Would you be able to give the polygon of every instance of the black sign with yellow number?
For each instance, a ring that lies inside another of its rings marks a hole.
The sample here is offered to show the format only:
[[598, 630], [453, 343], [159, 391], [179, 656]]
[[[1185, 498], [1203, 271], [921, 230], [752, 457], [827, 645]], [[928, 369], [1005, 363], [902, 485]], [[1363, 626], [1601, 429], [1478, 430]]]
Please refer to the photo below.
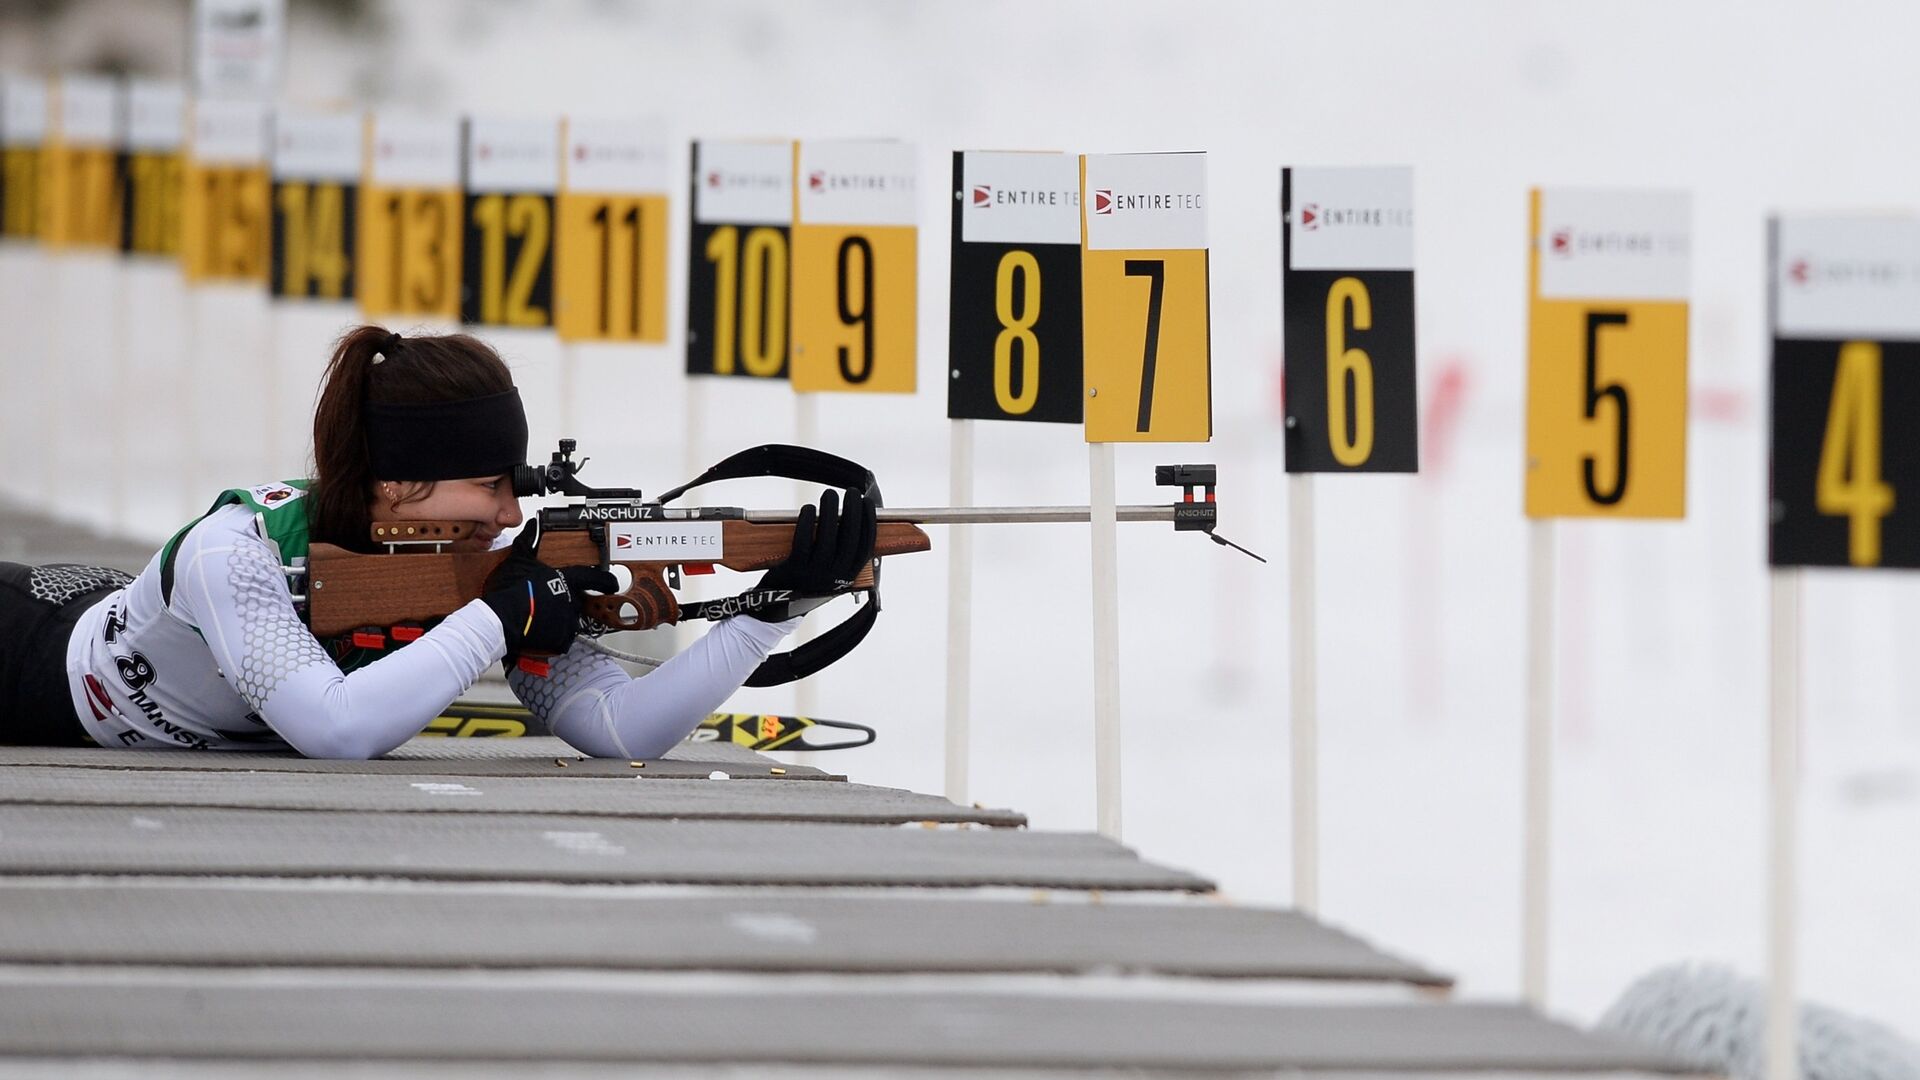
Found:
[[468, 192], [464, 198], [462, 257], [461, 319], [465, 323], [519, 327], [544, 327], [552, 325], [554, 196], [529, 192]]
[[1772, 369], [1770, 564], [1780, 566], [1920, 567], [1920, 463], [1920, 434], [1901, 419], [1920, 416], [1920, 341], [1774, 338]]
[[275, 182], [272, 195], [270, 289], [274, 296], [326, 299], [351, 299], [355, 294], [354, 274], [358, 200], [357, 185], [349, 183], [288, 180]]
[[788, 380], [791, 334], [791, 254], [792, 162], [790, 144], [702, 141], [693, 144], [689, 209], [690, 225], [686, 369], [687, 374]]
[[[1413, 472], [1418, 470], [1418, 411], [1415, 371], [1414, 271], [1392, 267], [1411, 265], [1411, 178], [1405, 169], [1285, 169], [1282, 174], [1283, 328], [1286, 471], [1291, 472]], [[1295, 258], [1304, 246], [1312, 258]]]
[[[1058, 212], [1078, 236], [1077, 160], [1069, 155], [955, 154], [953, 163], [948, 417], [953, 418], [1079, 423], [1083, 420], [1083, 360], [1081, 336], [1081, 256], [1078, 242], [1040, 242], [1038, 231], [1031, 240], [1006, 239], [1018, 230], [974, 230], [994, 239], [969, 239], [969, 225], [990, 214]], [[1051, 163], [1056, 158], [1064, 172], [1060, 182], [1048, 183], [990, 173], [992, 162], [1013, 161], [1016, 167]], [[967, 172], [969, 158], [982, 172], [970, 179]]]

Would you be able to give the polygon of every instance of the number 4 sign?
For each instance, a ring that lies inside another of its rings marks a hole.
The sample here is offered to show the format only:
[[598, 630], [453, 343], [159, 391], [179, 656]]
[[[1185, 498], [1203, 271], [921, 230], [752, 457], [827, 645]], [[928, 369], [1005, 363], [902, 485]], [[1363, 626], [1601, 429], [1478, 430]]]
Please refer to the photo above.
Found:
[[1081, 158], [1083, 306], [1087, 442], [1201, 442], [1211, 438], [1209, 283], [1206, 200], [1206, 156], [1201, 153], [1086, 155]]
[[1585, 516], [1679, 518], [1685, 511], [1690, 197], [1681, 191], [1534, 190], [1531, 215], [1529, 355], [1525, 505], [1529, 517]]
[[1786, 218], [1772, 222], [1772, 376], [1770, 562], [1776, 566], [1920, 567], [1920, 535], [1910, 496], [1920, 482], [1920, 440], [1905, 419], [1920, 413], [1920, 221], [1860, 217], [1832, 219]]

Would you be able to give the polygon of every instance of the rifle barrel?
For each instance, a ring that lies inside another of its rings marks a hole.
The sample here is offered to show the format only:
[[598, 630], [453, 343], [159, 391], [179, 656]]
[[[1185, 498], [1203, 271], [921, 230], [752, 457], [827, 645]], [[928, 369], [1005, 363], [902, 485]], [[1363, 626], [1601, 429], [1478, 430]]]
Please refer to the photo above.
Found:
[[[879, 508], [876, 515], [879, 522], [901, 522], [929, 525], [1028, 523], [1067, 523], [1090, 521], [1090, 508], [1083, 505], [1077, 506]], [[1175, 504], [1137, 504], [1116, 506], [1117, 520], [1124, 522], [1165, 522], [1175, 520]], [[795, 521], [797, 510], [770, 511], [747, 510], [744, 519], [756, 523], [783, 523]]]

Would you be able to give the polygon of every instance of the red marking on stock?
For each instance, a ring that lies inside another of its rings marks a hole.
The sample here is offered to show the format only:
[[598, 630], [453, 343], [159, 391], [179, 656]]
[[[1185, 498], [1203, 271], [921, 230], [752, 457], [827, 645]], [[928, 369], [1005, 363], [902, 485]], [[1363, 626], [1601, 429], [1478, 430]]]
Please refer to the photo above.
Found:
[[551, 664], [546, 661], [538, 660], [528, 657], [521, 657], [516, 662], [516, 667], [522, 672], [536, 677], [545, 678], [551, 674]]
[[715, 573], [714, 563], [686, 563], [682, 565], [683, 573], [689, 575], [709, 575]]
[[421, 637], [425, 632], [423, 627], [415, 626], [399, 625], [391, 628], [389, 632], [393, 640], [399, 642], [411, 642]]
[[366, 631], [355, 631], [351, 636], [352, 643], [355, 647], [371, 649], [383, 649], [386, 645], [386, 639], [383, 633]]

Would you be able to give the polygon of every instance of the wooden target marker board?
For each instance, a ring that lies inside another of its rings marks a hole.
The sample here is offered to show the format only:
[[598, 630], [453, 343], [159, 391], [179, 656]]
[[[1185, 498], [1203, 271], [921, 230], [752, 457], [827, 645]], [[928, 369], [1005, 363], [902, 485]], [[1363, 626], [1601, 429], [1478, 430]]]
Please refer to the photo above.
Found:
[[1084, 416], [1079, 184], [1077, 158], [1061, 153], [958, 152], [954, 154], [950, 293], [948, 412], [950, 418], [1080, 423]]
[[1681, 518], [1685, 514], [1690, 197], [1681, 191], [1536, 190], [1531, 194], [1530, 297], [1525, 509], [1529, 517]]
[[358, 216], [357, 275], [359, 305], [368, 319], [394, 316], [453, 321], [460, 311], [462, 193], [461, 188], [461, 129], [458, 121], [376, 111], [368, 124], [368, 148]]
[[1201, 153], [1082, 155], [1081, 176], [1085, 434], [1088, 442], [1202, 442], [1211, 438], [1209, 261], [1206, 201], [1206, 156]]
[[120, 189], [116, 179], [116, 154], [122, 138], [119, 93], [113, 80], [94, 77], [68, 76], [58, 81], [53, 100], [52, 122], [44, 152], [44, 240], [52, 249], [117, 250], [119, 238]]
[[192, 106], [181, 210], [181, 265], [187, 282], [226, 281], [266, 284], [268, 274], [270, 218], [269, 197], [269, 108], [261, 102], [198, 100]]
[[553, 321], [554, 211], [560, 169], [559, 122], [478, 117], [467, 120], [465, 137], [461, 299], [461, 320], [467, 324], [529, 328], [550, 327]]
[[562, 341], [666, 342], [668, 197], [669, 177], [666, 141], [656, 125], [635, 120], [574, 118], [563, 125], [561, 189], [556, 208], [554, 325]]
[[359, 114], [282, 109], [276, 114], [274, 131], [270, 291], [276, 297], [346, 300], [356, 296], [355, 270], [358, 233], [359, 181], [362, 174], [366, 120]]
[[1418, 410], [1416, 381], [1412, 170], [1408, 168], [1289, 168], [1282, 171], [1283, 312], [1286, 468], [1288, 472], [1414, 472], [1418, 470]]
[[917, 153], [911, 144], [893, 141], [845, 140], [794, 143], [794, 201], [792, 239], [792, 381], [795, 391], [914, 393], [917, 383]]
[[133, 80], [127, 85], [125, 139], [116, 167], [123, 195], [119, 247], [125, 255], [176, 257], [180, 249], [180, 221], [184, 176], [184, 147], [187, 104], [184, 92], [178, 84]]
[[793, 204], [793, 150], [790, 141], [699, 141], [691, 145], [690, 222], [686, 371], [690, 375], [783, 379], [788, 377], [791, 336], [790, 251]]
[[0, 240], [19, 241], [37, 240], [42, 234], [42, 157], [47, 130], [49, 104], [46, 84], [40, 80], [14, 76], [0, 77]]
[[1770, 222], [1772, 324], [1769, 560], [1772, 566], [1920, 567], [1920, 434], [1909, 421], [1920, 414], [1920, 221], [1895, 218], [1784, 218]]

